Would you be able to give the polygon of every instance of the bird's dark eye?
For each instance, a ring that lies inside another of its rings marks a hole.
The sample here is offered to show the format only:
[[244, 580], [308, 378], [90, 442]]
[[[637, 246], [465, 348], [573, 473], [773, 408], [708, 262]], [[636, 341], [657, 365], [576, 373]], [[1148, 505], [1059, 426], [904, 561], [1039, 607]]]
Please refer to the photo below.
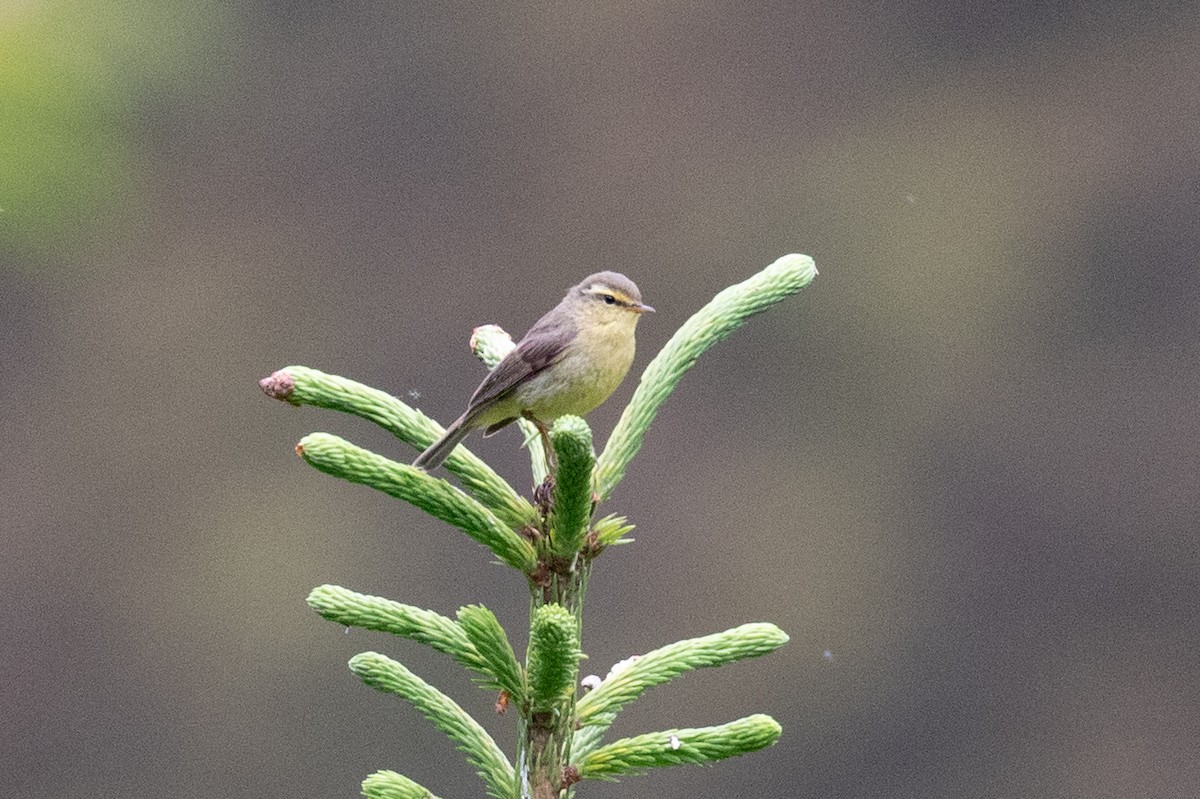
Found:
[[613, 295], [609, 294], [601, 294], [602, 298], [605, 303], [609, 305], [613, 305], [617, 304], [617, 300]]

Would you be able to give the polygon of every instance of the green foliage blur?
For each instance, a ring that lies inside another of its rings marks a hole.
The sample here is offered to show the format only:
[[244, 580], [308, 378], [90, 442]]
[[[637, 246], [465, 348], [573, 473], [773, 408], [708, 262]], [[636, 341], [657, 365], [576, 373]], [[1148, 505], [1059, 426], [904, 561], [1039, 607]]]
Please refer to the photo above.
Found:
[[11, 259], [14, 263], [48, 265], [60, 256], [119, 237], [122, 225], [144, 200], [136, 150], [140, 141], [135, 105], [157, 95], [196, 91], [196, 73], [212, 68], [211, 58], [222, 37], [221, 18], [208, 0], [138, 0], [83, 3], [70, 0], [10, 0], [0, 8], [0, 245], [34, 257]]

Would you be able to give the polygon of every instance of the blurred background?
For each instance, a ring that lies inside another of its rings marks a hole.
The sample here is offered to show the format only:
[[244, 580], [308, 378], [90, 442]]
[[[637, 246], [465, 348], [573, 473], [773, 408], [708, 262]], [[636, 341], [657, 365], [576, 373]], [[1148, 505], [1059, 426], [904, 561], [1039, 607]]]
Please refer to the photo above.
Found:
[[[1200, 551], [1196, 539], [1200, 490], [1200, 13], [1193, 3], [461, 3], [181, 0], [7, 0], [0, 4], [0, 321], [4, 417], [0, 771], [9, 797], [354, 797], [368, 772], [395, 768], [445, 797], [481, 795], [480, 784], [448, 741], [406, 705], [359, 684], [344, 663], [361, 650], [388, 652], [459, 700], [512, 752], [515, 724], [450, 661], [415, 644], [324, 623], [302, 601], [312, 586], [330, 582], [450, 614], [468, 602], [491, 606], [524, 648], [525, 584], [462, 534], [400, 502], [310, 470], [291, 451], [306, 432], [328, 430], [405, 462], [415, 453], [362, 421], [265, 399], [254, 381], [287, 364], [307, 364], [385, 389], [448, 422], [484, 374], [465, 346], [472, 326], [494, 322], [518, 336], [582, 276], [603, 268], [627, 272], [659, 312], [641, 323], [635, 376], [682, 322], [717, 292], [791, 251], [813, 254], [822, 273], [808, 290], [752, 321], [700, 360], [665, 406], [607, 511], [628, 514], [638, 540], [599, 559], [589, 593], [584, 645], [589, 672], [675, 640], [763, 619], [781, 625], [792, 641], [771, 657], [690, 675], [650, 692], [619, 719], [618, 736], [770, 712], [785, 728], [773, 749], [706, 768], [682, 767], [581, 789], [580, 797], [1192, 797], [1200, 780]], [[470, 444], [524, 491], [530, 479], [516, 431]], [[589, 421], [601, 446], [637, 382], [634, 375]]]

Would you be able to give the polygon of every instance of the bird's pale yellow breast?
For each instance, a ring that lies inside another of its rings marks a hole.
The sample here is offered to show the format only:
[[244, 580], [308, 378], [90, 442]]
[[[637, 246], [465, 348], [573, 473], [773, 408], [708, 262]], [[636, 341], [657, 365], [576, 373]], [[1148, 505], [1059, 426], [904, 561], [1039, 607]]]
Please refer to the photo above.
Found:
[[634, 329], [637, 319], [636, 315], [621, 311], [616, 317], [599, 324], [588, 324], [586, 320], [565, 353], [554, 365], [522, 387], [520, 402], [539, 419], [551, 419], [568, 414], [583, 415], [604, 402], [620, 384], [631, 366], [635, 351]]

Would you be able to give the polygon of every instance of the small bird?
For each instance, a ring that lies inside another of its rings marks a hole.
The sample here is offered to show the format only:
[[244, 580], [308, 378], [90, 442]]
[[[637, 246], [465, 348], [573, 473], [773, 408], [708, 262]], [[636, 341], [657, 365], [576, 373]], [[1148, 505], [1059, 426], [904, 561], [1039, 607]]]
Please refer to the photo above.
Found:
[[442, 464], [461, 440], [471, 431], [482, 427], [489, 436], [521, 417], [532, 421], [545, 437], [546, 425], [562, 415], [583, 415], [603, 403], [617, 388], [629, 370], [635, 353], [635, 329], [640, 316], [655, 309], [642, 303], [640, 291], [630, 279], [619, 273], [608, 271], [593, 274], [571, 289], [560, 303], [540, 319], [486, 377], [469, 400], [466, 411], [448, 427], [444, 434], [415, 460], [413, 466], [429, 471]]

